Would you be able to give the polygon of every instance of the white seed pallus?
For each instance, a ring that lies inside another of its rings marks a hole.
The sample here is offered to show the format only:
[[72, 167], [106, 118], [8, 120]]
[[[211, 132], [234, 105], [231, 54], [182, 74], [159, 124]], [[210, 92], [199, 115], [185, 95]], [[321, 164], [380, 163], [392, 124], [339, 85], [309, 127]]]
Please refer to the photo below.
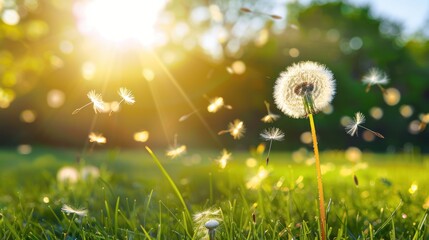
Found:
[[348, 134], [352, 136], [357, 135], [358, 135], [358, 127], [360, 127], [372, 133], [376, 136], [380, 138], [384, 138], [385, 137], [381, 134], [365, 127], [361, 125], [364, 123], [365, 123], [365, 117], [361, 112], [357, 112], [354, 117], [352, 121], [346, 125], [345, 129], [347, 133]]
[[95, 90], [92, 90], [87, 93], [87, 96], [90, 100], [90, 102], [81, 107], [74, 110], [72, 114], [77, 114], [79, 111], [88, 106], [91, 104], [93, 104], [93, 108], [95, 113], [101, 112], [104, 111], [105, 108], [104, 103], [102, 99], [102, 95], [100, 93], [96, 93]]

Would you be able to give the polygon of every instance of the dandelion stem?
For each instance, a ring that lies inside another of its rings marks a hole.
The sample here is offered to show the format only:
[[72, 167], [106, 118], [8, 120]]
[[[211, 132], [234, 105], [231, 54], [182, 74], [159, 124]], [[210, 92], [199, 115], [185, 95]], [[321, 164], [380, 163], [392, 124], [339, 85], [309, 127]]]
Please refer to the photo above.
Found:
[[324, 202], [324, 196], [323, 189], [322, 176], [321, 172], [319, 154], [317, 138], [313, 115], [310, 113], [308, 116], [310, 123], [312, 137], [313, 143], [313, 148], [315, 157], [315, 161], [317, 176], [318, 193], [319, 209], [320, 220], [321, 238], [322, 240], [326, 240], [326, 220]]
[[93, 103], [91, 102], [88, 103], [81, 107], [76, 109], [72, 112], [72, 115], [75, 115], [76, 114], [81, 110], [91, 104]]
[[266, 164], [267, 166], [269, 162], [269, 158], [271, 150], [273, 140], [270, 140], [270, 146], [269, 144], [268, 154], [266, 160]]
[[360, 125], [357, 125], [360, 127], [366, 130], [371, 132], [372, 133], [376, 136], [380, 138], [384, 138], [385, 137], [381, 134], [365, 127]]

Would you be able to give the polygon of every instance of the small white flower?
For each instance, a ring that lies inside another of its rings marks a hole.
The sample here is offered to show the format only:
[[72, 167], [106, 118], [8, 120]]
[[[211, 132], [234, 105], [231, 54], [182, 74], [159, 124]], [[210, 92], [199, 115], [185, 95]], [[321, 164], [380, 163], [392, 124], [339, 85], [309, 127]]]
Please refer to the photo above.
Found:
[[315, 62], [308, 61], [294, 64], [286, 69], [277, 80], [274, 89], [274, 99], [278, 108], [287, 115], [294, 118], [302, 118], [307, 116], [309, 112], [303, 100], [307, 98], [311, 98], [311, 106], [310, 112], [315, 113], [321, 110], [331, 102], [335, 93], [335, 84], [332, 72], [322, 65]]
[[61, 209], [61, 211], [62, 211], [67, 214], [75, 214], [81, 217], [87, 216], [88, 212], [88, 210], [84, 209], [75, 209], [70, 206], [66, 204], [64, 204]]

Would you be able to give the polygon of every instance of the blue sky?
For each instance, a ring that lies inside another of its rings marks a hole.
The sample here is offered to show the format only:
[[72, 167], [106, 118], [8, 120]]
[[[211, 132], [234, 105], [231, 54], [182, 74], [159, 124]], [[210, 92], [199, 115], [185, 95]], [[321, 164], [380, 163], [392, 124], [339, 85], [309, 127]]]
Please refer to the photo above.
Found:
[[[386, 18], [395, 22], [403, 23], [405, 35], [411, 34], [425, 26], [425, 22], [429, 22], [429, 0], [349, 0], [347, 1], [359, 6], [364, 5], [371, 5], [371, 10], [374, 16], [379, 17]], [[311, 2], [311, 0], [302, 0], [303, 3]], [[429, 23], [426, 24], [426, 28], [429, 28]], [[426, 30], [427, 33], [429, 30]]]

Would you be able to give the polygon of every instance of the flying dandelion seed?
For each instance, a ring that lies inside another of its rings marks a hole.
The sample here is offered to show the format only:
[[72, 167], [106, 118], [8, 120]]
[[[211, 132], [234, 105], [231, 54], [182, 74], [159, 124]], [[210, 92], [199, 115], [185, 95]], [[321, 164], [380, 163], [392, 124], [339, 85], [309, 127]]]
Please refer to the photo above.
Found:
[[420, 122], [418, 128], [420, 132], [423, 132], [424, 131], [426, 127], [429, 122], [429, 113], [425, 113], [427, 114], [420, 114], [419, 116]]
[[359, 184], [358, 178], [354, 173], [353, 178], [354, 182], [356, 186], [357, 188]]
[[387, 76], [384, 72], [377, 68], [371, 68], [368, 72], [368, 73], [363, 76], [362, 81], [365, 84], [367, 84], [366, 91], [368, 93], [372, 85], [377, 85], [383, 93], [385, 93], [385, 89], [380, 85], [384, 85], [388, 83], [389, 82], [389, 78]]
[[171, 149], [167, 151], [166, 155], [172, 159], [173, 159], [182, 155], [185, 153], [186, 153], [187, 148], [186, 145], [182, 145]]
[[284, 134], [279, 128], [271, 128], [263, 131], [260, 135], [265, 141], [269, 141], [270, 143], [266, 160], [266, 161], [267, 166], [269, 162], [269, 158], [273, 141], [281, 141], [283, 140], [285, 135]]
[[91, 143], [104, 144], [108, 141], [107, 140], [102, 134], [98, 134], [94, 132], [91, 132], [88, 136], [89, 140]]
[[231, 158], [232, 153], [229, 152], [225, 149], [223, 149], [220, 157], [214, 161], [218, 163], [221, 169], [224, 169], [226, 166], [228, 162]]
[[72, 112], [73, 115], [78, 113], [79, 111], [88, 106], [91, 104], [93, 104], [93, 108], [95, 113], [102, 112], [104, 109], [105, 108], [104, 103], [102, 99], [102, 95], [98, 93], [95, 92], [95, 90], [92, 90], [88, 92], [87, 96], [90, 100], [90, 102], [79, 108], [78, 108]]
[[182, 122], [186, 120], [193, 115], [198, 112], [198, 109], [195, 110], [187, 114], [180, 117], [178, 121], [181, 122]]
[[252, 13], [256, 15], [268, 16], [269, 17], [275, 20], [279, 20], [283, 18], [282, 17], [278, 15], [266, 13], [265, 12], [255, 11], [250, 9], [246, 7], [242, 7], [241, 9], [240, 7], [240, 11], [246, 13]]
[[207, 108], [208, 112], [213, 113], [215, 113], [222, 108], [231, 109], [232, 109], [232, 106], [228, 105], [225, 105], [224, 100], [222, 97], [216, 97], [212, 99], [211, 98], [210, 103]]
[[276, 114], [273, 114], [270, 110], [270, 104], [266, 101], [264, 101], [267, 111], [267, 115], [264, 116], [261, 120], [262, 122], [267, 123], [271, 123], [277, 120], [280, 116]]
[[186, 145], [178, 145], [177, 142], [178, 135], [176, 134], [174, 137], [174, 143], [173, 147], [169, 150], [167, 151], [166, 155], [172, 159], [173, 159], [186, 153], [187, 148]]
[[[124, 102], [129, 105], [131, 105], [135, 103], [135, 99], [131, 91], [126, 88], [122, 87], [118, 90], [118, 93], [121, 98], [122, 99], [118, 102], [116, 107], [119, 109], [120, 104], [123, 102]], [[109, 114], [110, 115], [114, 110], [112, 109]]]
[[352, 135], [350, 136], [358, 135], [358, 127], [360, 127], [372, 133], [376, 136], [380, 138], [384, 138], [384, 136], [379, 133], [369, 129], [361, 125], [362, 124], [365, 122], [365, 117], [362, 113], [358, 112], [355, 115], [355, 116], [351, 122], [345, 127], [347, 134]]
[[75, 214], [81, 217], [83, 217], [87, 216], [88, 212], [88, 210], [86, 209], [75, 209], [72, 207], [66, 204], [64, 204], [61, 209], [61, 211], [67, 214], [67, 215], [71, 214]]
[[243, 122], [238, 119], [237, 119], [230, 123], [228, 124], [228, 128], [227, 130], [223, 130], [217, 133], [220, 135], [227, 133], [231, 133], [229, 134], [235, 139], [239, 139], [244, 136], [245, 130], [246, 130]]

